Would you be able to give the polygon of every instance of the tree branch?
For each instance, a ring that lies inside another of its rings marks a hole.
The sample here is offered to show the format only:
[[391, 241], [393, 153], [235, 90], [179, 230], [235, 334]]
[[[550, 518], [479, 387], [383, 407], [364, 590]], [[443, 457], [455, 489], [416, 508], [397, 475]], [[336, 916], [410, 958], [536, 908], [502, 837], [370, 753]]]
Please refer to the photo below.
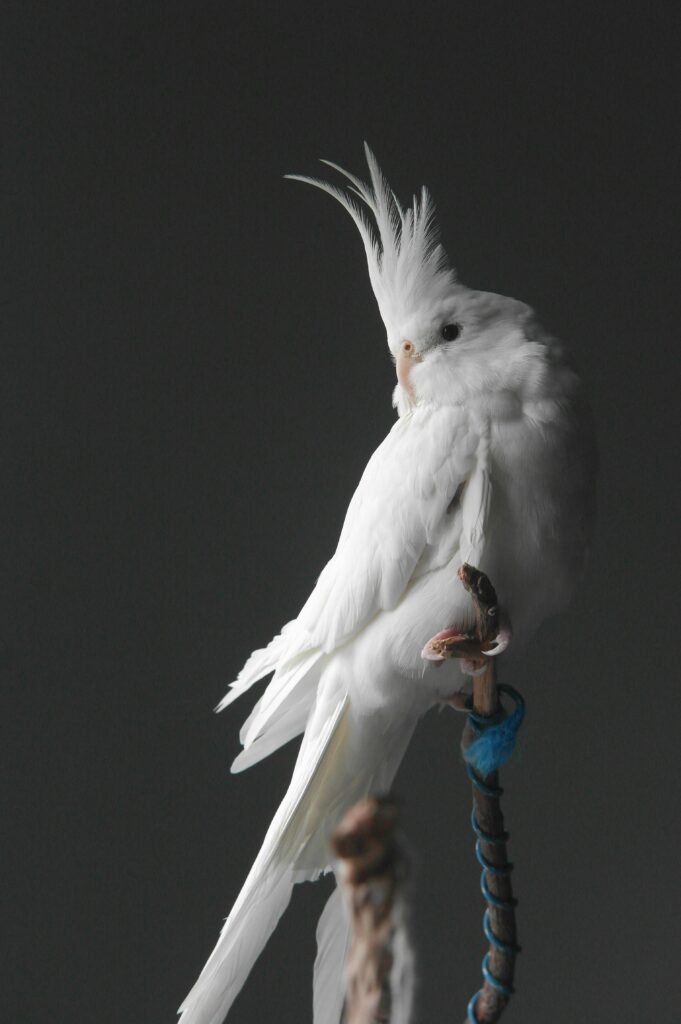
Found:
[[[472, 782], [473, 812], [478, 834], [478, 849], [486, 866], [483, 871], [488, 907], [485, 917], [491, 933], [489, 952], [484, 961], [487, 972], [482, 989], [469, 1005], [468, 1023], [473, 1018], [483, 1024], [492, 1024], [499, 1020], [512, 994], [516, 955], [518, 951], [514, 901], [511, 880], [511, 867], [507, 858], [504, 820], [500, 804], [501, 791], [497, 770], [486, 776], [479, 776], [469, 767]], [[459, 576], [472, 598], [476, 613], [475, 635], [481, 646], [485, 646], [497, 631], [498, 612], [496, 594], [490, 580], [477, 569], [465, 564], [459, 571]], [[482, 672], [473, 679], [473, 713], [483, 719], [496, 715], [500, 708], [495, 676], [495, 662], [493, 658], [482, 658], [480, 664]], [[469, 718], [462, 739], [464, 752], [477, 737]]]
[[393, 948], [397, 886], [404, 874], [404, 856], [395, 839], [398, 810], [396, 801], [388, 798], [370, 798], [360, 802], [349, 810], [331, 839], [333, 849], [342, 862], [341, 878], [350, 912], [352, 928], [351, 944], [346, 965], [346, 1024], [372, 1024], [389, 1021], [391, 1014], [391, 994], [390, 977], [393, 964]]

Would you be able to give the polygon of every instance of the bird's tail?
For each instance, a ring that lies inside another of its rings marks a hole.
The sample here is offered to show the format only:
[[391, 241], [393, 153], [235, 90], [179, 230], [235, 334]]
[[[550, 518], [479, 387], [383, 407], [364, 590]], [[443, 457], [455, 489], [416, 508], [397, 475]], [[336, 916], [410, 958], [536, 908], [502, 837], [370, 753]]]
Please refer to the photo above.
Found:
[[313, 1016], [314, 1024], [339, 1024], [343, 1007], [345, 992], [344, 968], [350, 943], [350, 924], [342, 889], [338, 886], [330, 896], [319, 921], [316, 934], [317, 942], [317, 955], [314, 967], [313, 996]]
[[[386, 735], [385, 724], [354, 714], [344, 688], [327, 676], [321, 683], [300, 750], [289, 789], [270, 826], [261, 849], [221, 933], [218, 943], [180, 1010], [180, 1024], [221, 1024], [289, 901], [294, 883], [316, 877], [329, 866], [328, 836], [348, 808], [367, 793], [388, 789], [416, 722], [394, 724]], [[342, 1002], [341, 981], [346, 939], [339, 897], [333, 897], [318, 929], [320, 952], [316, 967], [315, 1024], [338, 1024]]]
[[[327, 816], [327, 795], [332, 791], [335, 765], [342, 757], [346, 731], [346, 698], [342, 694], [330, 708], [316, 708], [304, 739], [289, 789], [270, 826], [261, 849], [220, 935], [218, 942], [196, 983], [180, 1008], [180, 1024], [221, 1024], [256, 960], [289, 902], [293, 883], [316, 876], [326, 865], [328, 854], [324, 850], [325, 844], [319, 835]], [[307, 867], [301, 868], [300, 857], [304, 850]]]

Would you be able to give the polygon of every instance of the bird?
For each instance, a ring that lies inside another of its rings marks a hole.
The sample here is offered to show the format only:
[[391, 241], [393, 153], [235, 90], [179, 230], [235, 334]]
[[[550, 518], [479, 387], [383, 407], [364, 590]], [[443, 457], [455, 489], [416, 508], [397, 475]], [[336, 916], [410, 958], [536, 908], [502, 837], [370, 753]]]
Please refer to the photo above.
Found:
[[[337, 547], [300, 612], [267, 646], [252, 653], [216, 710], [224, 710], [266, 676], [273, 676], [240, 730], [242, 749], [231, 768], [238, 773], [303, 734], [291, 781], [209, 959], [179, 1010], [181, 1024], [221, 1024], [290, 900], [293, 885], [334, 870], [328, 837], [349, 807], [368, 794], [388, 792], [418, 721], [431, 707], [457, 701], [477, 663], [442, 662], [428, 645], [433, 637], [465, 629], [474, 620], [471, 600], [456, 573], [465, 562], [479, 568], [494, 582], [506, 624], [492, 652], [504, 659], [522, 650], [542, 621], [566, 607], [583, 573], [594, 521], [596, 462], [593, 419], [583, 384], [565, 345], [543, 328], [531, 306], [510, 297], [466, 287], [459, 279], [441, 243], [433, 199], [425, 186], [404, 206], [389, 185], [367, 144], [368, 181], [325, 159], [342, 184], [304, 175], [286, 175], [325, 191], [344, 207], [359, 231], [396, 375], [393, 402], [397, 415], [391, 430], [369, 459], [346, 513]], [[349, 936], [339, 887], [335, 888], [319, 920], [313, 990], [314, 1024], [338, 1024], [343, 1010], [343, 964]]]

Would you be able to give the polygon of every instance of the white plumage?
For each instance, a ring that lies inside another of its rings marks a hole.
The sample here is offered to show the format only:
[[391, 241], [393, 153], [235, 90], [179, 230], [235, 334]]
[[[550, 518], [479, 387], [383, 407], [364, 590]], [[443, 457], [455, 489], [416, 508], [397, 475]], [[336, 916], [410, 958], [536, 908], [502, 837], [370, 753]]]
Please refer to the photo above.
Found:
[[[212, 954], [181, 1009], [181, 1024], [221, 1024], [286, 905], [294, 882], [314, 878], [329, 867], [328, 835], [348, 807], [363, 795], [388, 790], [419, 717], [462, 686], [459, 670], [421, 659], [422, 648], [439, 629], [469, 623], [472, 608], [455, 571], [465, 559], [489, 574], [514, 627], [514, 647], [531, 635], [541, 620], [566, 604], [581, 573], [593, 514], [594, 453], [590, 416], [580, 383], [558, 342], [541, 329], [530, 307], [510, 298], [469, 289], [458, 282], [438, 241], [427, 191], [405, 211], [389, 189], [371, 153], [367, 149], [371, 186], [338, 168], [373, 219], [373, 224], [351, 195], [325, 183], [305, 178], [340, 200], [356, 222], [364, 242], [370, 276], [399, 374], [394, 399], [400, 418], [371, 458], [349, 506], [337, 549], [299, 615], [265, 649], [254, 652], [219, 707], [224, 708], [267, 674], [275, 674], [240, 732], [244, 749], [232, 767], [241, 771], [304, 731], [292, 781]], [[348, 936], [340, 899], [334, 893], [319, 924], [314, 1005], [314, 1024], [338, 1024], [342, 1009], [342, 964]]]

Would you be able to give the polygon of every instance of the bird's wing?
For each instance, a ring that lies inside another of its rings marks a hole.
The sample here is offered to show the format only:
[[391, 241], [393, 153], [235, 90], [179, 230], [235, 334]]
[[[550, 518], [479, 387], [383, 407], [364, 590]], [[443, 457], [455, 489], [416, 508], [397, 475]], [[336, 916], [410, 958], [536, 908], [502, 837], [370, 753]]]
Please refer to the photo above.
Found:
[[472, 469], [478, 439], [468, 432], [468, 423], [458, 407], [417, 408], [409, 417], [399, 420], [371, 458], [349, 506], [337, 549], [296, 621], [309, 633], [311, 645], [329, 653], [360, 629], [378, 612], [394, 608], [403, 594], [427, 545], [437, 542], [450, 503]]
[[330, 653], [353, 636], [379, 612], [395, 608], [413, 577], [434, 567], [441, 559], [443, 524], [451, 511], [452, 519], [444, 547], [451, 558], [458, 546], [462, 520], [451, 507], [457, 493], [465, 499], [470, 487], [464, 485], [473, 472], [479, 439], [459, 408], [419, 408], [396, 424], [371, 458], [349, 506], [337, 548], [300, 613], [267, 648], [253, 654], [219, 707], [223, 708], [274, 668], [273, 678], [242, 729], [241, 738], [245, 751], [234, 761], [233, 770], [238, 771], [259, 760], [304, 729], [305, 716], [313, 701], [320, 672]]

